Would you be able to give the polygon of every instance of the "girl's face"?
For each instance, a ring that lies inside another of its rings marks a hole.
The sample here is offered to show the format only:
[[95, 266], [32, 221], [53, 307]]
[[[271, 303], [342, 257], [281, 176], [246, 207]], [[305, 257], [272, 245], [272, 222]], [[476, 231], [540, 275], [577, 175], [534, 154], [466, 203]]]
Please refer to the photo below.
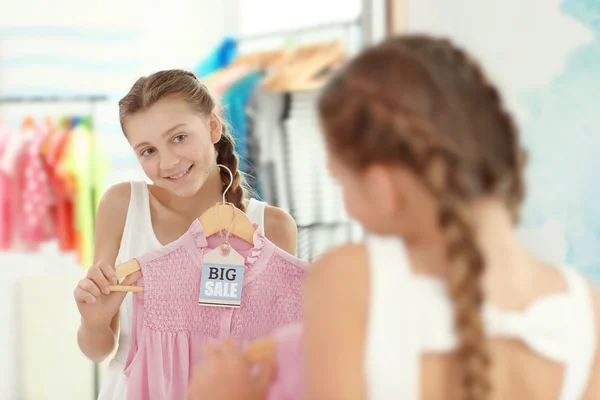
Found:
[[124, 123], [124, 129], [127, 137], [138, 158], [145, 173], [154, 184], [171, 192], [180, 197], [189, 197], [197, 193], [208, 177], [206, 170], [215, 164], [216, 160], [215, 145], [221, 138], [222, 123], [214, 114], [204, 116], [195, 111], [192, 106], [182, 99], [175, 97], [168, 97], [160, 100], [146, 110], [137, 113], [127, 118]]
[[380, 164], [373, 164], [360, 171], [351, 167], [345, 162], [336, 156], [334, 151], [328, 151], [328, 158], [329, 170], [341, 185], [346, 209], [351, 218], [357, 221], [368, 231], [376, 234], [387, 235], [397, 235], [407, 238], [416, 235], [429, 234], [431, 230], [437, 228], [437, 203], [413, 173], [399, 166]]

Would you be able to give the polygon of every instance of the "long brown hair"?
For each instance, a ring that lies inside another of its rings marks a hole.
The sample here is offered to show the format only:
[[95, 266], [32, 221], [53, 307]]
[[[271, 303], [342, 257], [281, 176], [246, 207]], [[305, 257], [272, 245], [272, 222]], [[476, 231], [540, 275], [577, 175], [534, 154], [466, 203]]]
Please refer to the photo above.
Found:
[[445, 40], [418, 35], [408, 35], [390, 39], [365, 51], [346, 66], [329, 84], [321, 95], [319, 109], [327, 142], [332, 150], [348, 165], [361, 170], [375, 162], [400, 165], [414, 171], [440, 202], [439, 223], [446, 237], [449, 268], [449, 291], [455, 308], [455, 325], [459, 338], [458, 356], [463, 382], [463, 398], [471, 400], [487, 399], [490, 395], [489, 369], [490, 359], [482, 316], [483, 293], [480, 281], [485, 267], [485, 261], [475, 241], [467, 203], [474, 198], [489, 195], [502, 196], [516, 221], [524, 193], [522, 173], [524, 154], [519, 145], [515, 124], [504, 108], [498, 91], [487, 79], [478, 65], [463, 51]]
[[[123, 129], [125, 119], [130, 116], [140, 111], [147, 109], [161, 99], [168, 96], [178, 96], [193, 106], [198, 113], [208, 116], [214, 111], [216, 105], [207, 88], [196, 77], [193, 73], [176, 69], [157, 72], [147, 77], [142, 77], [137, 80], [127, 94], [119, 101], [119, 112], [120, 122]], [[232, 185], [226, 194], [226, 200], [232, 203], [241, 210], [245, 211], [245, 207], [243, 202], [245, 194], [245, 181], [238, 168], [239, 161], [234, 149], [234, 139], [227, 131], [226, 124], [223, 122], [223, 130], [220, 141], [214, 145], [217, 153], [217, 163], [225, 165], [230, 169], [233, 175]], [[229, 183], [230, 177], [226, 169], [221, 169], [220, 173], [224, 189]]]

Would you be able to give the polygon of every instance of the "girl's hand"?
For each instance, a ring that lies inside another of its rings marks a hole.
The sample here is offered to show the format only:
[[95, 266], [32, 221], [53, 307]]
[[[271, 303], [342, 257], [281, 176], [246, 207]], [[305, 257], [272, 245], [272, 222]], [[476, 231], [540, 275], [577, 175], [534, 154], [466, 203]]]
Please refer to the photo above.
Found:
[[257, 366], [258, 370], [253, 371], [253, 366], [245, 360], [243, 353], [237, 344], [230, 340], [226, 340], [221, 344], [208, 344], [203, 347], [203, 361], [195, 367], [188, 389], [188, 400], [197, 400], [209, 398], [215, 400], [265, 400], [269, 387], [275, 378], [275, 367], [273, 363], [262, 364]]

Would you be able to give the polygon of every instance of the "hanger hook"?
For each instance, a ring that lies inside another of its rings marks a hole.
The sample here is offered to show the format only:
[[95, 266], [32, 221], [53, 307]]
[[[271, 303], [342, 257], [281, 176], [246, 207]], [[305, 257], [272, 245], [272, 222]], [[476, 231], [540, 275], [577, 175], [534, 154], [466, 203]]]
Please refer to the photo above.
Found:
[[226, 165], [220, 164], [215, 164], [206, 171], [207, 174], [215, 167], [225, 168], [229, 174], [230, 176], [230, 181], [228, 185], [224, 191], [222, 195], [222, 203], [225, 204], [225, 199], [227, 191], [229, 190], [232, 185], [233, 181], [233, 175], [231, 171]]

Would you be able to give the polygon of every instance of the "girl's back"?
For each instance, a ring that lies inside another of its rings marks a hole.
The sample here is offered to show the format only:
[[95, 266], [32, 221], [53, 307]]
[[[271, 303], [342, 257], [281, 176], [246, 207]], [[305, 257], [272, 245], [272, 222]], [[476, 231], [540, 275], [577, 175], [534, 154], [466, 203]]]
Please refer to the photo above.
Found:
[[[489, 337], [487, 341], [491, 362], [489, 377], [494, 399], [582, 399], [590, 383], [593, 364], [598, 357], [598, 298], [589, 285], [576, 271], [535, 265], [514, 266], [532, 278], [496, 280], [490, 283], [483, 318]], [[412, 267], [404, 248], [399, 240], [392, 238], [372, 237], [367, 243], [369, 298], [366, 308], [369, 322], [365, 338], [365, 371], [367, 390], [371, 399], [386, 399], [386, 393], [394, 393], [396, 398], [452, 399], [460, 397], [459, 365], [455, 353], [456, 343], [452, 305], [443, 279], [424, 275]], [[515, 282], [524, 282], [522, 288], [517, 288]]]

